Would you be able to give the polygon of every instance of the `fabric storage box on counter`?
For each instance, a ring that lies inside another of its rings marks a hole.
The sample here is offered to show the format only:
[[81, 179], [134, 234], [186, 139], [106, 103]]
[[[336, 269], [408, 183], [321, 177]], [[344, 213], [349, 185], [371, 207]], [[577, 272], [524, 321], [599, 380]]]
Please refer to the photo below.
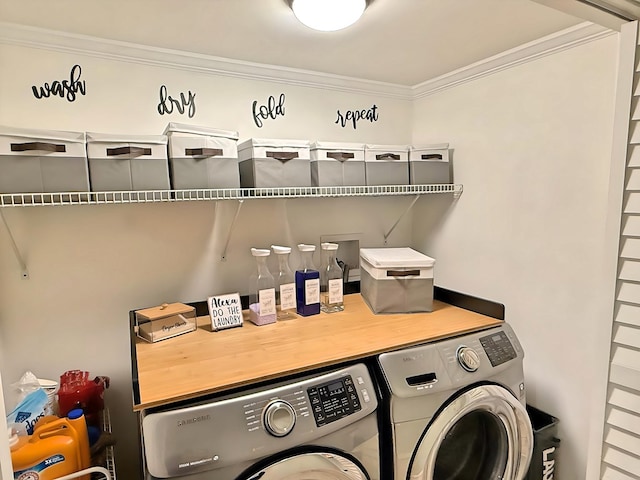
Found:
[[409, 185], [408, 153], [409, 151], [409, 145], [365, 145], [365, 162], [366, 184], [371, 186], [376, 185]]
[[0, 130], [0, 193], [45, 193], [68, 192], [89, 192], [89, 175], [84, 132], [27, 129], [2, 126]]
[[177, 190], [186, 189], [213, 189], [240, 188], [237, 144], [238, 138], [238, 132], [176, 123], [169, 123], [164, 132], [168, 139], [168, 157], [170, 169], [170, 176], [172, 188]]
[[243, 188], [296, 187], [311, 187], [310, 158], [310, 142], [299, 140], [271, 139], [260, 139], [252, 138], [238, 144], [238, 154], [240, 162], [240, 181]]
[[166, 135], [126, 135], [95, 133], [87, 132], [87, 152], [89, 167], [91, 190], [96, 192], [107, 191], [119, 191], [170, 190]]
[[373, 313], [400, 313], [431, 312], [433, 308], [433, 272], [435, 260], [417, 251], [407, 247], [399, 248], [360, 248], [361, 294]]
[[329, 142], [316, 141], [310, 146], [311, 168], [311, 178], [313, 186], [366, 186], [364, 156], [364, 144]]
[[196, 313], [194, 307], [180, 303], [165, 304], [158, 306], [135, 311], [136, 325], [136, 332], [137, 336], [149, 342], [155, 342], [173, 337], [196, 330]]
[[409, 173], [410, 183], [414, 185], [425, 184], [448, 184], [452, 183], [452, 178], [449, 157], [449, 143], [420, 146], [411, 146], [409, 152]]

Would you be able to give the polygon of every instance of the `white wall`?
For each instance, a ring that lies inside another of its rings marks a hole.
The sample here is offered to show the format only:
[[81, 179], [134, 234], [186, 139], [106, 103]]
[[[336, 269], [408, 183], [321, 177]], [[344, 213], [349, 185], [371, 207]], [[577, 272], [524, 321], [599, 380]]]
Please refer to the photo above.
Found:
[[[67, 369], [84, 369], [95, 375], [109, 375], [113, 381], [105, 397], [111, 413], [116, 444], [116, 463], [120, 479], [135, 478], [138, 462], [136, 418], [132, 409], [128, 311], [165, 302], [204, 300], [208, 295], [238, 291], [245, 294], [253, 262], [248, 249], [277, 244], [318, 243], [322, 234], [361, 233], [362, 246], [382, 246], [383, 236], [410, 202], [407, 198], [246, 200], [232, 235], [226, 262], [220, 260], [237, 203], [233, 201], [171, 204], [46, 207], [6, 209], [2, 210], [27, 264], [31, 278], [23, 280], [5, 230], [0, 228], [0, 335], [3, 347], [1, 362], [6, 397], [11, 396], [7, 386], [29, 368], [40, 377], [56, 379]], [[0, 46], [0, 59], [6, 74], [0, 78], [0, 124], [34, 128], [121, 133], [162, 134], [168, 120], [239, 131], [241, 138], [294, 138], [377, 143], [405, 143], [410, 140], [410, 101], [226, 77], [196, 72], [11, 46]], [[66, 78], [72, 65], [80, 63], [88, 92], [72, 103], [57, 97], [37, 101], [31, 93], [31, 86]], [[156, 110], [161, 83], [172, 92], [196, 92], [197, 109], [195, 118], [180, 115], [160, 116]], [[286, 93], [286, 115], [256, 128], [251, 115], [251, 102]], [[335, 125], [336, 109], [367, 108], [376, 103], [380, 119], [374, 123], [361, 122], [356, 130]], [[411, 223], [403, 220], [389, 240], [391, 245], [409, 244]]]
[[[207, 73], [13, 46], [0, 45], [0, 62], [10, 74], [0, 77], [0, 124], [24, 127], [148, 134], [160, 134], [169, 120], [240, 131], [241, 137], [300, 138], [377, 143], [452, 143], [455, 182], [464, 184], [464, 194], [453, 204], [448, 197], [425, 196], [418, 201], [411, 218], [403, 220], [390, 238], [390, 245], [411, 244], [436, 258], [436, 284], [505, 303], [508, 318], [524, 344], [529, 402], [560, 418], [561, 453], [560, 474], [564, 480], [584, 479], [589, 421], [589, 405], [592, 363], [590, 352], [607, 348], [595, 336], [595, 322], [611, 321], [602, 287], [609, 281], [598, 274], [610, 252], [603, 252], [613, 111], [617, 38], [612, 36], [416, 100], [414, 107], [406, 100], [212, 75]], [[27, 369], [52, 379], [67, 369], [80, 368], [113, 378], [107, 395], [117, 439], [116, 458], [120, 478], [132, 478], [137, 468], [136, 426], [131, 404], [128, 310], [161, 302], [201, 300], [209, 294], [243, 290], [251, 268], [248, 247], [301, 241], [318, 243], [321, 234], [362, 232], [363, 246], [382, 245], [383, 236], [412, 199], [388, 198], [245, 201], [226, 262], [219, 260], [236, 204], [232, 201], [170, 204], [19, 208], [2, 210], [30, 269], [30, 280], [23, 280], [5, 231], [0, 228], [0, 325], [2, 378], [5, 388]], [[88, 94], [72, 104], [61, 99], [37, 100], [30, 94], [31, 85], [64, 78], [73, 64], [81, 64]], [[155, 111], [159, 85], [166, 84], [170, 92], [197, 91], [197, 115], [193, 120], [181, 115], [161, 116]], [[251, 101], [286, 92], [287, 114], [258, 130], [250, 116]], [[380, 122], [360, 124], [356, 131], [334, 125], [336, 108], [367, 107], [376, 102], [381, 111]]]
[[419, 99], [415, 104], [412, 144], [450, 142], [453, 152], [454, 181], [464, 185], [464, 193], [453, 206], [443, 205], [434, 211], [433, 204], [419, 204], [414, 215], [414, 245], [436, 259], [435, 277], [437, 285], [505, 303], [507, 320], [514, 328], [524, 347], [528, 403], [558, 417], [561, 442], [558, 478], [565, 480], [585, 479], [590, 422], [602, 422], [602, 418], [591, 418], [591, 395], [606, 387], [592, 372], [602, 371], [593, 364], [609, 346], [607, 338], [596, 338], [597, 324], [611, 321], [611, 300], [606, 295], [615, 279], [602, 276], [603, 267], [617, 252], [604, 251], [610, 166], [618, 36], [612, 36], [525, 64]]

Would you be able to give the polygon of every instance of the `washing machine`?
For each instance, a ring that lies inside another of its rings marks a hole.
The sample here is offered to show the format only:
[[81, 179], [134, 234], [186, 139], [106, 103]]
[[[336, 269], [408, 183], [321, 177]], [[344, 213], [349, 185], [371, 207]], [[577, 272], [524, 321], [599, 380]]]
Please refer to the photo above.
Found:
[[338, 369], [272, 383], [207, 400], [145, 410], [139, 415], [145, 479], [232, 480], [288, 480], [313, 478], [319, 480], [378, 480], [380, 469], [377, 389], [365, 363], [355, 363]]
[[393, 464], [384, 469], [396, 480], [521, 480], [526, 475], [531, 458], [533, 445], [532, 427], [526, 409], [523, 370], [523, 350], [511, 327], [505, 323], [497, 327], [380, 355], [378, 361], [387, 399], [382, 408], [389, 423], [387, 441], [383, 449]]

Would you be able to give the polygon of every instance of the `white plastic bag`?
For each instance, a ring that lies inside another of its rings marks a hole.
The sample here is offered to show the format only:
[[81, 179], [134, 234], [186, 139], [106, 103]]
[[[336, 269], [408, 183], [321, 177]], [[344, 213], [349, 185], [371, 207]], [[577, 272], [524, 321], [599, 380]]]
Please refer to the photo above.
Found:
[[18, 404], [7, 416], [7, 424], [14, 424], [23, 425], [26, 430], [27, 434], [32, 435], [35, 424], [38, 420], [47, 414], [47, 410], [48, 398], [46, 392], [42, 389], [36, 376], [28, 370], [17, 383], [12, 384], [18, 395]]

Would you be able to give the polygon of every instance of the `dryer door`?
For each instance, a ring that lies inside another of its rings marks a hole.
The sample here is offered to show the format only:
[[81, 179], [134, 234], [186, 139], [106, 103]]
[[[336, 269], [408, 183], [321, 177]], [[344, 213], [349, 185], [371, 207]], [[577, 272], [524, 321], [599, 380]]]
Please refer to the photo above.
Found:
[[362, 467], [344, 456], [336, 453], [320, 452], [297, 454], [274, 462], [248, 475], [242, 475], [236, 480], [369, 480], [370, 478]]
[[525, 408], [508, 390], [497, 385], [480, 385], [462, 393], [445, 406], [432, 420], [425, 430], [413, 454], [408, 471], [408, 480], [482, 480], [489, 479], [522, 480], [527, 472], [533, 449], [533, 434], [531, 424]]

